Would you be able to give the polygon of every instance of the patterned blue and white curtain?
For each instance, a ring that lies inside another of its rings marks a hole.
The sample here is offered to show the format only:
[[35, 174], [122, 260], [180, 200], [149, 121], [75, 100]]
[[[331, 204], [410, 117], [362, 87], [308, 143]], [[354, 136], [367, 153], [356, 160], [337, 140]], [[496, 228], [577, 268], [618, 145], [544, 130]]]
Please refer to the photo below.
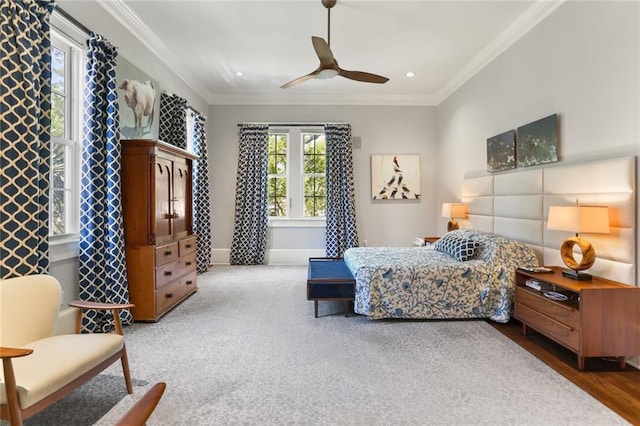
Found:
[[325, 124], [326, 150], [326, 253], [327, 257], [342, 257], [346, 249], [358, 246], [358, 239], [356, 223], [352, 151], [351, 128], [349, 124]]
[[[116, 63], [117, 49], [101, 36], [92, 33], [89, 38], [86, 66], [86, 76], [80, 198], [80, 251], [79, 255], [80, 299], [106, 303], [129, 303], [123, 226], [120, 172], [121, 166], [121, 153], [117, 96]], [[88, 311], [83, 320], [83, 330], [91, 332], [111, 331], [114, 327], [111, 312], [96, 312]], [[128, 324], [132, 322], [131, 312], [122, 309], [120, 316], [123, 323]]]
[[206, 134], [205, 127], [205, 117], [199, 113], [195, 113], [194, 128], [194, 153], [197, 157], [194, 166], [193, 202], [194, 206], [194, 233], [197, 237], [196, 250], [196, 260], [198, 273], [206, 272], [209, 266], [211, 259], [211, 219], [209, 190], [210, 186], [208, 164], [208, 155]]
[[0, 279], [39, 273], [47, 273], [49, 266], [48, 243], [49, 225], [50, 145], [51, 72], [50, 15], [55, 6], [52, 2], [33, 0], [2, 0], [0, 7], [0, 27], [2, 35], [0, 46], [1, 65], [0, 114], [1, 143], [0, 150]]
[[235, 223], [229, 263], [237, 265], [251, 265], [264, 264], [266, 247], [268, 216], [267, 177], [268, 138], [268, 124], [243, 124], [240, 131], [240, 141], [236, 188], [235, 213]]
[[159, 139], [170, 144], [182, 149], [187, 149], [187, 109], [188, 105], [187, 100], [176, 95], [168, 95], [162, 92], [160, 103], [159, 126]]

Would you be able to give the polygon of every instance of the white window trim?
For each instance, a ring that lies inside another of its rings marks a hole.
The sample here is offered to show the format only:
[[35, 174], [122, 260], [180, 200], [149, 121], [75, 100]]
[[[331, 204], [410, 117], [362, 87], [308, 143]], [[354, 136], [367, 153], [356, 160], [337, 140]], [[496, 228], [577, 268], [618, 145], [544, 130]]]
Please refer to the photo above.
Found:
[[[288, 134], [287, 154], [288, 161], [287, 174], [287, 191], [288, 205], [287, 216], [281, 217], [269, 216], [268, 227], [275, 228], [294, 228], [298, 227], [311, 228], [326, 227], [326, 217], [303, 217], [303, 210], [304, 203], [303, 196], [303, 166], [302, 133], [324, 133], [324, 127], [320, 125], [316, 127], [281, 127], [275, 126], [269, 129], [269, 133], [284, 133]], [[291, 176], [297, 176], [297, 184], [293, 186]], [[298, 147], [297, 151], [292, 149], [294, 142]], [[297, 200], [296, 204], [291, 200]]]
[[[51, 17], [51, 29], [52, 41], [57, 38], [67, 45], [73, 45], [74, 49], [71, 50], [71, 66], [70, 73], [76, 73], [70, 75], [70, 81], [75, 84], [71, 93], [70, 104], [77, 105], [75, 113], [69, 114], [68, 130], [75, 132], [70, 139], [77, 138], [76, 146], [72, 151], [72, 160], [76, 170], [72, 170], [69, 177], [71, 180], [70, 184], [71, 192], [69, 213], [72, 217], [71, 221], [77, 228], [79, 223], [80, 182], [82, 130], [82, 91], [84, 78], [83, 74], [84, 70], [82, 59], [86, 51], [86, 43], [88, 39], [88, 34], [61, 14], [54, 11]], [[75, 231], [60, 235], [49, 235], [50, 263], [78, 257], [79, 253], [79, 232]], [[70, 143], [66, 134], [64, 140], [58, 139], [57, 143]], [[74, 77], [79, 74], [78, 78]]]

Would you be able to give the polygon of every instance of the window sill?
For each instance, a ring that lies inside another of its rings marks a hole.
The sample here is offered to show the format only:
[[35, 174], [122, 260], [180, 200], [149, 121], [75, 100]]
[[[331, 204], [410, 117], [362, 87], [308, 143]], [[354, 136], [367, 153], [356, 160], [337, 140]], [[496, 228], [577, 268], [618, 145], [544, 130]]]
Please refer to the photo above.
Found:
[[276, 228], [322, 228], [326, 227], [326, 222], [324, 218], [312, 219], [299, 219], [279, 218], [275, 219], [270, 217], [268, 224], [269, 227]]
[[50, 237], [49, 248], [49, 252], [50, 262], [55, 262], [78, 257], [79, 253], [79, 236], [76, 234], [70, 234], [70, 235], [58, 237]]

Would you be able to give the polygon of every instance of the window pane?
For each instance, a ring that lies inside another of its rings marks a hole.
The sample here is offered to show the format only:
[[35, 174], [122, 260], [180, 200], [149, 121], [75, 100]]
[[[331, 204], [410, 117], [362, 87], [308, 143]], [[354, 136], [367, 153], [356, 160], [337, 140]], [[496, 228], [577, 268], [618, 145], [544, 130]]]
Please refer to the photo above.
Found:
[[286, 182], [286, 178], [270, 177], [268, 180], [268, 184], [269, 216], [287, 216], [287, 205]]
[[65, 137], [65, 97], [61, 95], [56, 93], [52, 93], [51, 98], [52, 103], [51, 108], [51, 137]]
[[326, 145], [324, 135], [320, 134], [304, 134], [303, 137], [304, 144], [303, 149], [304, 156], [303, 161], [303, 173], [318, 173], [320, 174], [325, 173], [325, 163]]
[[287, 181], [288, 163], [287, 152], [288, 134], [285, 133], [269, 134], [268, 149], [268, 162], [267, 167], [268, 177], [267, 190], [269, 207], [268, 205], [269, 216], [274, 216], [278, 217], [287, 216], [288, 197], [287, 194]]
[[66, 233], [65, 224], [65, 192], [61, 190], [54, 190], [52, 200], [52, 228], [50, 232], [54, 235], [58, 235]]
[[304, 217], [321, 217], [325, 215], [325, 177], [304, 177]]
[[53, 144], [53, 147], [51, 156], [52, 184], [53, 189], [63, 189], [65, 186], [65, 157], [67, 146], [60, 144]]
[[65, 89], [65, 76], [66, 54], [64, 51], [55, 46], [51, 46], [51, 65], [52, 69], [51, 72], [51, 76], [52, 90], [55, 92], [64, 93]]

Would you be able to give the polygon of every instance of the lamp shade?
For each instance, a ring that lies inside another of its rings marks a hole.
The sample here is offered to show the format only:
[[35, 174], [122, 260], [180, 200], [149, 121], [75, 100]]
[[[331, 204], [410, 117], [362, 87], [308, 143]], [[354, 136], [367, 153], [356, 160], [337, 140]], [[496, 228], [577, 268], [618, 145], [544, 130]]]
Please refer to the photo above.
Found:
[[464, 218], [466, 215], [466, 205], [461, 203], [443, 203], [442, 208], [442, 217], [449, 218]]
[[609, 211], [607, 206], [589, 206], [575, 205], [573, 206], [551, 206], [549, 210], [547, 228], [551, 230], [557, 230], [568, 231], [576, 233], [609, 233]]

